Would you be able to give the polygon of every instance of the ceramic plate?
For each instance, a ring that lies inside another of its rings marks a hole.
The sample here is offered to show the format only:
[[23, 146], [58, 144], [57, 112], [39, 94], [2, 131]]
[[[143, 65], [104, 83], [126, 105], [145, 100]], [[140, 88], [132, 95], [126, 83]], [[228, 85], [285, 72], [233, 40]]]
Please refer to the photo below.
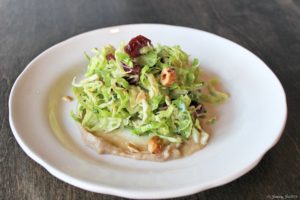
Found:
[[[213, 34], [194, 29], [176, 26], [153, 24], [137, 24], [103, 28], [75, 36], [48, 49], [35, 58], [25, 69], [17, 79], [12, 89], [9, 100], [9, 116], [11, 128], [16, 139], [24, 151], [34, 160], [48, 170], [51, 174], [68, 183], [86, 190], [102, 193], [132, 198], [166, 198], [182, 196], [198, 192], [227, 183], [239, 177], [249, 171], [260, 161], [262, 157], [279, 139], [285, 124], [287, 112], [285, 94], [280, 82], [264, 62], [244, 48], [228, 40]], [[218, 106], [219, 120], [213, 127], [211, 139], [206, 147], [190, 156], [181, 159], [164, 162], [139, 161], [108, 155], [98, 155], [85, 146], [80, 137], [80, 132], [76, 124], [70, 117], [69, 113], [75, 106], [76, 102], [67, 103], [61, 100], [62, 96], [71, 95], [71, 86], [72, 77], [83, 75], [87, 63], [83, 55], [84, 51], [89, 52], [94, 47], [101, 47], [106, 44], [111, 44], [117, 46], [123, 41], [127, 41], [138, 34], [142, 34], [151, 39], [153, 44], [179, 45], [193, 58], [197, 56], [203, 69], [208, 72], [217, 75], [220, 79], [226, 92], [230, 93], [230, 98], [225, 104]]]

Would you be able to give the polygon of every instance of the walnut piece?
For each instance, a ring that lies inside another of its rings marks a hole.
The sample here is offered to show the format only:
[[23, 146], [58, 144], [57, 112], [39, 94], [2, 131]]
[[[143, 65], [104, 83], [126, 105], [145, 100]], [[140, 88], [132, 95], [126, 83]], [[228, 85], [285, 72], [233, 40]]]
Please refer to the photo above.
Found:
[[158, 154], [162, 152], [164, 147], [163, 140], [157, 136], [155, 136], [151, 138], [148, 144], [148, 150], [149, 152], [154, 154]]
[[63, 99], [62, 100], [66, 102], [70, 102], [74, 99], [70, 96], [65, 96], [61, 98]]
[[161, 73], [161, 81], [160, 81], [162, 85], [168, 87], [172, 85], [175, 81], [176, 77], [176, 73], [174, 69], [170, 67], [166, 68], [164, 68]]

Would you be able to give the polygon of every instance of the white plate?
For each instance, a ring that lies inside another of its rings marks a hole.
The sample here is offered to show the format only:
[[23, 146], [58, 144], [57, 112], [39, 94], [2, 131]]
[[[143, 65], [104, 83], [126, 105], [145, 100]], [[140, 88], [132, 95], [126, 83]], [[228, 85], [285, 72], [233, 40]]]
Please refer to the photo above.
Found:
[[[228, 40], [207, 32], [188, 28], [174, 26], [154, 24], [139, 24], [105, 28], [96, 30], [75, 36], [52, 47], [42, 53], [29, 64], [15, 82], [10, 95], [9, 104], [9, 117], [12, 130], [19, 144], [30, 157], [48, 170], [51, 174], [68, 183], [83, 189], [96, 192], [132, 198], [164, 198], [181, 196], [190, 194], [227, 183], [243, 175], [255, 166], [266, 152], [278, 141], [285, 125], [287, 112], [285, 94], [280, 82], [268, 67], [256, 56], [242, 47]], [[219, 76], [225, 89], [231, 96], [228, 102], [217, 108], [221, 119], [214, 125], [212, 137], [207, 147], [185, 158], [161, 163], [145, 161], [139, 161], [108, 155], [98, 155], [86, 147], [80, 139], [80, 133], [74, 121], [70, 118], [69, 113], [74, 106], [75, 102], [69, 104], [62, 101], [61, 97], [67, 94], [71, 95], [70, 84], [73, 76], [81, 74], [85, 71], [86, 62], [83, 56], [84, 51], [89, 52], [92, 47], [100, 47], [108, 43], [118, 46], [121, 41], [127, 41], [138, 34], [142, 34], [151, 39], [154, 44], [179, 45], [193, 57], [199, 58], [202, 66], [205, 70]]]

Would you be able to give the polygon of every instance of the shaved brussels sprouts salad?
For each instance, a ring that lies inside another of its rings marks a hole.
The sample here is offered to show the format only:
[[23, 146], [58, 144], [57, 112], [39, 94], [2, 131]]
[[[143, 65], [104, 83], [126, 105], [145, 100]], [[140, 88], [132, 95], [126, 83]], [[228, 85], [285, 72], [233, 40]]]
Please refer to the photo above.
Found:
[[123, 44], [117, 49], [110, 45], [103, 47], [100, 51], [96, 48], [92, 50], [93, 56], [85, 55], [89, 63], [85, 74], [85, 78], [78, 83], [74, 77], [72, 85], [73, 93], [78, 102], [76, 110], [71, 112], [71, 116], [75, 120], [86, 130], [90, 132], [101, 132], [109, 134], [116, 129], [123, 128], [129, 129], [131, 133], [139, 136], [148, 135], [155, 135], [172, 143], [181, 143], [189, 138], [194, 134], [200, 134], [203, 130], [201, 127], [201, 122], [206, 116], [207, 112], [204, 104], [209, 103], [220, 103], [224, 101], [228, 98], [227, 94], [219, 91], [215, 89], [216, 80], [204, 82], [201, 78], [202, 73], [199, 67], [197, 58], [190, 62], [188, 54], [183, 51], [179, 46], [175, 46], [153, 45], [150, 40], [141, 35], [130, 40], [129, 44]]

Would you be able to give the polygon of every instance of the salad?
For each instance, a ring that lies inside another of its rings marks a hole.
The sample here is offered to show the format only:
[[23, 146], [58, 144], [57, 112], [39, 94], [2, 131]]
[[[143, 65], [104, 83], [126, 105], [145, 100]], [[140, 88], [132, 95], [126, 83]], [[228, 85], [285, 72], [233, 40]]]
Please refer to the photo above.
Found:
[[[206, 104], [217, 104], [223, 102], [228, 98], [228, 94], [218, 91], [215, 87], [218, 81], [214, 79], [206, 82], [202, 79], [203, 73], [199, 67], [198, 59], [190, 60], [188, 54], [178, 46], [153, 45], [149, 39], [141, 35], [139, 35], [130, 40], [128, 44], [122, 44], [117, 49], [111, 45], [104, 46], [101, 50], [94, 48], [92, 57], [85, 53], [85, 56], [89, 63], [85, 74], [85, 78], [79, 82], [74, 78], [72, 85], [73, 93], [78, 103], [76, 110], [71, 112], [72, 118], [86, 131], [96, 136], [100, 134], [113, 135], [115, 130], [120, 129], [126, 129], [133, 135], [140, 137], [145, 137], [154, 138], [164, 144], [173, 144], [179, 146], [192, 139], [201, 138], [205, 135], [206, 141], [201, 141], [206, 143], [208, 138], [208, 134], [202, 127], [203, 120], [210, 121], [214, 119], [206, 119], [207, 113]], [[149, 149], [150, 153], [155, 154], [155, 150]]]

